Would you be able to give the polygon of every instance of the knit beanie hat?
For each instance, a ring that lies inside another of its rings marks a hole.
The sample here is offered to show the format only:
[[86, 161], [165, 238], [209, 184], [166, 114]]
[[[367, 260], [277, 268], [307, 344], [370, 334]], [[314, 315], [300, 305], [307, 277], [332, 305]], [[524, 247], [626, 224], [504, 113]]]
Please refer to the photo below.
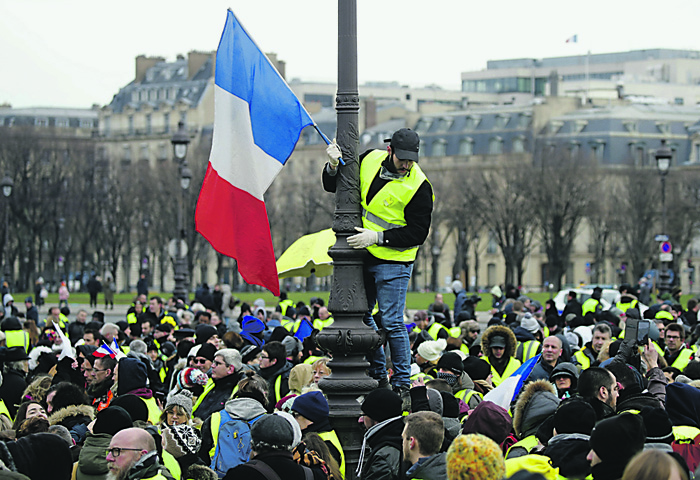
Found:
[[273, 414], [265, 415], [254, 423], [251, 429], [251, 434], [253, 447], [256, 451], [263, 447], [279, 450], [290, 450], [296, 446], [301, 440], [301, 430], [296, 420], [289, 414], [285, 412], [276, 412]]
[[478, 357], [469, 355], [463, 362], [464, 369], [472, 380], [485, 380], [491, 373], [491, 367], [489, 363]]
[[531, 314], [526, 314], [521, 321], [521, 327], [531, 333], [535, 333], [541, 328], [538, 322]]
[[302, 345], [301, 341], [297, 338], [292, 336], [287, 336], [280, 342], [284, 345], [286, 354], [289, 357], [299, 353], [302, 349]]
[[162, 434], [162, 439], [163, 449], [172, 455], [176, 459], [180, 458], [188, 454], [195, 455], [199, 452], [201, 445], [201, 436], [198, 430], [191, 426], [186, 424], [174, 425], [163, 429]]
[[212, 344], [208, 343], [203, 343], [196, 355], [198, 357], [202, 357], [208, 360], [213, 361], [217, 350], [217, 347]]
[[370, 392], [365, 398], [360, 410], [366, 415], [378, 422], [379, 422], [402, 415], [402, 401], [400, 396], [393, 391], [383, 388], [379, 388]]
[[18, 472], [23, 474], [34, 480], [45, 479], [71, 479], [73, 464], [69, 448], [63, 438], [51, 433], [36, 433], [21, 438], [14, 442], [7, 442], [7, 448], [11, 454]]
[[197, 326], [195, 331], [196, 343], [199, 344], [205, 344], [209, 338], [213, 336], [218, 334], [216, 327], [208, 324], [201, 324]]
[[172, 406], [176, 405], [182, 407], [187, 413], [188, 417], [192, 417], [193, 401], [193, 396], [191, 392], [187, 390], [181, 390], [174, 393], [170, 393], [167, 398], [167, 402], [165, 406], [164, 411], [166, 411]]
[[429, 362], [434, 362], [440, 359], [440, 357], [445, 349], [447, 345], [445, 339], [439, 339], [434, 341], [425, 341], [420, 344], [417, 349], [417, 353], [423, 358]]
[[110, 402], [110, 406], [119, 406], [126, 410], [134, 422], [135, 421], [140, 420], [146, 422], [148, 421], [148, 408], [145, 402], [141, 398], [131, 394], [121, 395], [116, 397]]
[[646, 431], [646, 443], [662, 443], [671, 444], [674, 440], [673, 427], [668, 414], [664, 408], [658, 407], [645, 407], [640, 411], [640, 415], [643, 419]]
[[452, 371], [454, 374], [459, 375], [464, 371], [464, 366], [461, 357], [457, 353], [453, 352], [447, 352], [441, 356], [436, 368], [440, 369], [444, 369]]
[[643, 449], [646, 437], [646, 432], [642, 416], [629, 413], [623, 413], [599, 422], [592, 431], [589, 442], [591, 447], [602, 461], [626, 462]]
[[459, 418], [460, 414], [460, 400], [455, 397], [451, 392], [439, 391], [442, 398], [443, 412], [442, 416], [446, 418]]
[[314, 423], [321, 423], [328, 419], [329, 413], [329, 406], [327, 401], [322, 392], [318, 391], [312, 391], [296, 397], [292, 405], [292, 411], [296, 412]]
[[446, 459], [447, 467], [447, 477], [451, 480], [500, 480], [505, 477], [506, 472], [504, 459], [500, 447], [491, 439], [481, 434], [470, 434], [468, 435], [460, 435], [454, 439], [448, 450]]
[[246, 333], [258, 333], [262, 332], [265, 328], [265, 324], [259, 319], [255, 317], [247, 315], [243, 317], [242, 331]]
[[561, 403], [554, 414], [553, 425], [558, 434], [572, 434], [577, 433], [579, 434], [590, 435], [597, 419], [595, 411], [589, 403], [579, 398], [575, 397]]
[[193, 367], [189, 367], [184, 369], [178, 374], [177, 379], [177, 385], [182, 389], [190, 389], [196, 386], [204, 386], [207, 382], [209, 377], [205, 373], [198, 369]]
[[506, 410], [491, 401], [481, 401], [463, 422], [462, 434], [481, 434], [487, 436], [495, 442], [501, 444], [506, 438], [512, 430], [512, 419]]
[[255, 345], [247, 345], [241, 349], [242, 363], [246, 364], [250, 361], [254, 359], [257, 355], [261, 353], [262, 350], [257, 346]]
[[96, 420], [93, 427], [93, 434], [105, 434], [114, 435], [119, 431], [124, 429], [133, 427], [133, 422], [131, 417], [125, 409], [119, 406], [109, 406], [108, 408], [104, 409], [97, 413]]

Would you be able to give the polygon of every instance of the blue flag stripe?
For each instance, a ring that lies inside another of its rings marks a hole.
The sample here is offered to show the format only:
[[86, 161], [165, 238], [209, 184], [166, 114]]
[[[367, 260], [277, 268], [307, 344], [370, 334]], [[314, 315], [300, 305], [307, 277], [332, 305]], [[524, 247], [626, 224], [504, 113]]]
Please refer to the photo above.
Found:
[[233, 13], [229, 9], [226, 22], [217, 52], [216, 61], [215, 82], [217, 86], [248, 103], [254, 142], [258, 147], [284, 165], [294, 149], [302, 129], [314, 122], [283, 79], [241, 25]]

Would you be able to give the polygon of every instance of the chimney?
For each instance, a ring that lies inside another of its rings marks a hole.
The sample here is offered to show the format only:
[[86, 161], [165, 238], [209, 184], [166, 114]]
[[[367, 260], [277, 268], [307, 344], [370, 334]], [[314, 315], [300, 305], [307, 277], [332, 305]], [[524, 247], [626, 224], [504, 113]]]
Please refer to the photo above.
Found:
[[267, 53], [266, 55], [272, 64], [277, 70], [282, 77], [282, 78], [286, 80], [286, 62], [279, 60], [276, 53]]
[[188, 53], [187, 61], [188, 65], [188, 79], [192, 79], [193, 77], [206, 62], [209, 58], [213, 59], [214, 53], [212, 52], [202, 52], [192, 51]]
[[146, 71], [150, 68], [156, 65], [158, 63], [166, 60], [162, 57], [147, 57], [144, 55], [140, 55], [136, 57], [135, 68], [135, 82], [139, 83], [143, 81], [146, 75]]

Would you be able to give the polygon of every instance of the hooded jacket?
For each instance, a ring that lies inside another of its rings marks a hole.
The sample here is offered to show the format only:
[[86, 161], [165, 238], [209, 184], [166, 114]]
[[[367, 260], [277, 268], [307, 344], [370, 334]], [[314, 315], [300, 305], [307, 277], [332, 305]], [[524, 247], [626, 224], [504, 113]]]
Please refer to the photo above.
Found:
[[700, 391], [691, 385], [678, 382], [670, 383], [666, 388], [666, 410], [671, 420], [673, 426], [691, 426], [696, 428], [700, 428]]
[[[400, 416], [386, 420], [370, 428], [365, 434], [358, 466], [361, 472], [360, 476], [361, 480], [396, 480], [400, 478], [400, 474], [402, 459], [402, 433], [404, 428], [403, 417]], [[368, 456], [364, 457], [366, 445], [370, 448]]]
[[406, 478], [409, 479], [434, 480], [445, 480], [447, 475], [446, 470], [446, 453], [443, 452], [429, 457], [422, 458], [417, 463], [410, 467], [406, 473]]
[[[266, 408], [257, 400], [250, 398], [235, 398], [229, 400], [225, 403], [224, 410], [230, 415], [232, 419], [239, 419], [247, 422], [267, 412]], [[208, 465], [210, 464], [210, 452], [216, 445], [214, 441], [219, 432], [212, 432], [212, 417], [210, 416], [205, 421], [202, 426], [202, 444], [199, 453], [200, 458]], [[220, 411], [215, 413], [220, 414]]]
[[88, 433], [87, 437], [79, 455], [79, 459], [76, 466], [75, 475], [75, 480], [100, 480], [105, 479], [108, 472], [108, 468], [105, 453], [109, 446], [112, 436], [106, 433], [100, 434], [94, 434]]
[[[517, 341], [513, 332], [507, 327], [499, 325], [495, 325], [488, 328], [484, 333], [481, 341], [482, 351], [485, 356], [484, 359], [492, 366], [493, 380], [494, 387], [499, 385], [501, 381], [512, 373], [520, 366], [520, 362], [514, 358], [517, 346]], [[500, 360], [493, 357], [490, 348], [492, 338], [497, 335], [505, 337], [506, 345], [503, 357]]]
[[556, 394], [556, 389], [552, 384], [545, 380], [537, 380], [526, 385], [517, 400], [514, 412], [513, 421], [513, 427], [517, 437], [521, 440], [526, 437], [535, 434], [539, 426], [542, 422], [556, 411], [560, 401]]
[[559, 468], [559, 474], [568, 479], [582, 479], [588, 476], [591, 470], [590, 463], [586, 458], [591, 448], [589, 442], [589, 435], [575, 433], [570, 434], [558, 434], [551, 438], [548, 443], [542, 454], [550, 458], [552, 466]]

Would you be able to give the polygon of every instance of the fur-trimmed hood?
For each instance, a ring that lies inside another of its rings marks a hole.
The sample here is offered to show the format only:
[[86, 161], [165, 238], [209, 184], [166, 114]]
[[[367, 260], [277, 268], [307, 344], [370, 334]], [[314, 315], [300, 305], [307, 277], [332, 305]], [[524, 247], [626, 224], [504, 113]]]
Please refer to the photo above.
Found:
[[52, 413], [48, 418], [50, 426], [60, 424], [65, 420], [72, 417], [87, 417], [91, 420], [94, 420], [95, 416], [94, 407], [87, 405], [72, 405]]
[[485, 330], [482, 336], [481, 343], [483, 354], [487, 356], [490, 352], [489, 348], [492, 336], [499, 335], [505, 337], [506, 339], [505, 357], [513, 357], [516, 351], [517, 341], [515, 335], [511, 329], [507, 327], [499, 325], [493, 325]]
[[535, 433], [540, 424], [547, 418], [555, 412], [560, 402], [556, 390], [555, 386], [546, 380], [536, 380], [525, 385], [518, 398], [516, 404], [513, 417], [513, 428], [519, 440]]

